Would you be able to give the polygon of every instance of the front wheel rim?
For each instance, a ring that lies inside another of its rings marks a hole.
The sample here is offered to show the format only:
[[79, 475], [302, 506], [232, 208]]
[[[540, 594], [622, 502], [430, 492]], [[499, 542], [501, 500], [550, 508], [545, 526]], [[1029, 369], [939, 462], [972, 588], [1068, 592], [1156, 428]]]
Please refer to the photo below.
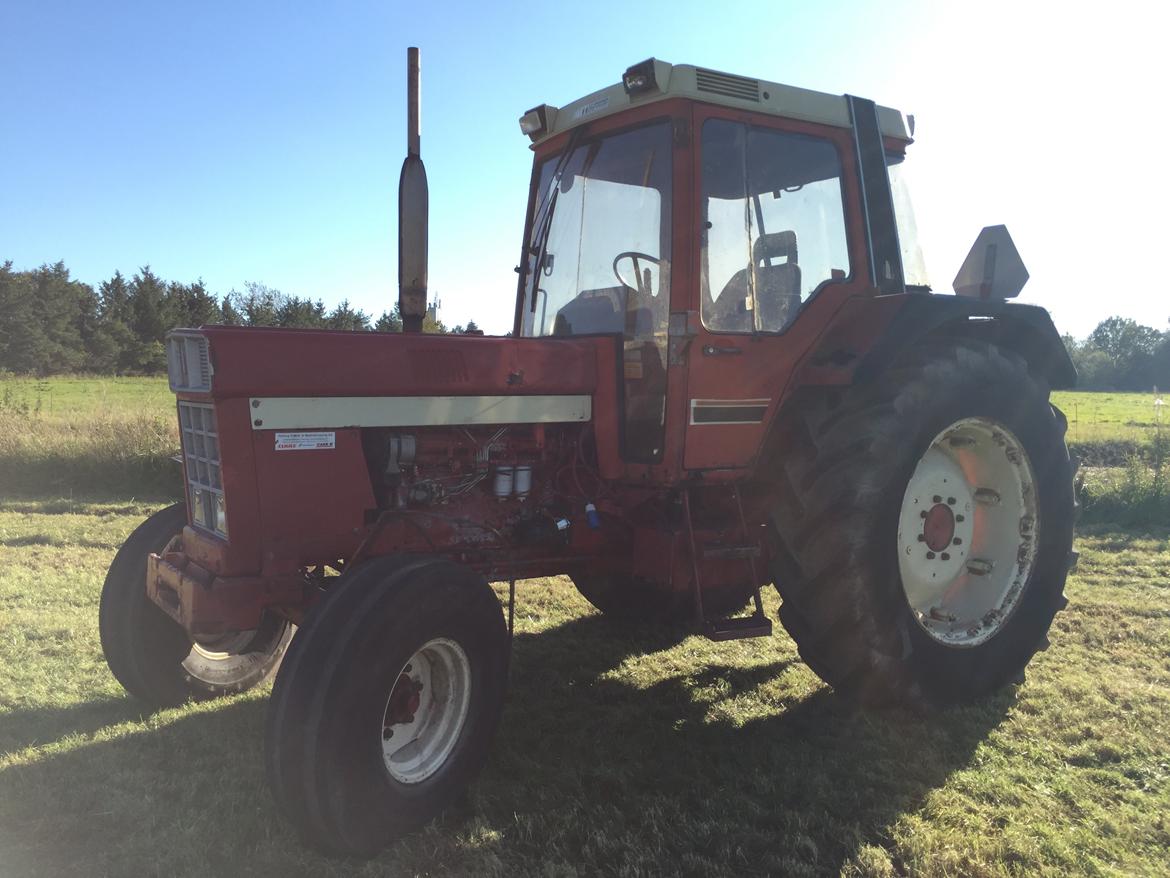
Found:
[[961, 419], [939, 433], [919, 460], [904, 493], [898, 527], [898, 556], [902, 587], [911, 610], [921, 629], [936, 641], [951, 647], [973, 647], [985, 642], [1000, 632], [1019, 604], [1036, 560], [1039, 524], [1035, 479], [1030, 461], [1019, 439], [1001, 424], [987, 418]]
[[471, 667], [466, 653], [458, 643], [446, 638], [436, 638], [427, 642], [410, 657], [394, 680], [382, 718], [381, 741], [384, 766], [392, 779], [405, 784], [417, 784], [429, 778], [445, 764], [457, 744], [468, 717], [471, 691]]

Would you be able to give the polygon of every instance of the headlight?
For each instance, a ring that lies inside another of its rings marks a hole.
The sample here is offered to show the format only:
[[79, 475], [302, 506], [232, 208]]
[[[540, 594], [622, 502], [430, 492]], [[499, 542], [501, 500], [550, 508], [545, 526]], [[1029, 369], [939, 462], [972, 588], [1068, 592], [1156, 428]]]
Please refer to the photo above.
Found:
[[169, 384], [172, 391], [184, 391], [209, 392], [211, 388], [212, 368], [209, 353], [209, 344], [207, 338], [197, 331], [189, 330], [175, 330], [167, 334], [166, 342]]

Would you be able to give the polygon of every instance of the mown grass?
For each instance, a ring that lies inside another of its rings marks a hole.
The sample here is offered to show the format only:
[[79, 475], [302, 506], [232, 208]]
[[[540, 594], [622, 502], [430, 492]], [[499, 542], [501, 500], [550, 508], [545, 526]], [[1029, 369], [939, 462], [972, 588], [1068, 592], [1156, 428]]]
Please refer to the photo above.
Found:
[[[153, 506], [139, 503], [0, 500], [0, 856], [0, 875], [662, 875], [900, 875], [1165, 874], [1170, 838], [1170, 608], [1170, 529], [1133, 532], [1098, 525], [1080, 537], [1081, 566], [1068, 585], [1071, 604], [1053, 626], [1052, 648], [1036, 657], [1024, 684], [974, 706], [933, 716], [850, 712], [799, 660], [786, 636], [715, 645], [674, 628], [612, 626], [597, 616], [563, 578], [521, 583], [510, 696], [489, 765], [464, 802], [448, 816], [368, 863], [326, 860], [305, 849], [276, 817], [262, 774], [262, 729], [267, 691], [147, 715], [128, 699], [104, 667], [97, 636], [97, 594], [116, 546]], [[774, 618], [777, 600], [768, 590], [767, 609]]]

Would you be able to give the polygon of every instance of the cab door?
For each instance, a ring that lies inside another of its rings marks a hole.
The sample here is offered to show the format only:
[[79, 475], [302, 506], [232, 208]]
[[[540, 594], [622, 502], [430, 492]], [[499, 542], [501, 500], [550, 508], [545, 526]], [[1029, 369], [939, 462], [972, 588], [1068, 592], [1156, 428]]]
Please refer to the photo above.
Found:
[[845, 299], [867, 293], [864, 240], [850, 130], [701, 105], [693, 113], [695, 213], [698, 243], [693, 249], [697, 296], [688, 312], [687, 403], [683, 468], [689, 470], [733, 470], [751, 466], [792, 370]]

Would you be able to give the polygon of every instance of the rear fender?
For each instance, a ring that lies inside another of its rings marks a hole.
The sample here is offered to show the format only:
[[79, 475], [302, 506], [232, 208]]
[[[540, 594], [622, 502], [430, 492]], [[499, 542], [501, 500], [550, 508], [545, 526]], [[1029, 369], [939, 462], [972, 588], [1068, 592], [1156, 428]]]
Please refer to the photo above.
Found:
[[871, 379], [888, 369], [903, 353], [930, 339], [946, 336], [976, 339], [996, 344], [1021, 356], [1035, 373], [1043, 376], [1053, 390], [1074, 388], [1077, 378], [1075, 367], [1047, 311], [1040, 307], [995, 300], [979, 300], [943, 295], [906, 294], [853, 300], [841, 310], [797, 371], [793, 387], [847, 385]]

